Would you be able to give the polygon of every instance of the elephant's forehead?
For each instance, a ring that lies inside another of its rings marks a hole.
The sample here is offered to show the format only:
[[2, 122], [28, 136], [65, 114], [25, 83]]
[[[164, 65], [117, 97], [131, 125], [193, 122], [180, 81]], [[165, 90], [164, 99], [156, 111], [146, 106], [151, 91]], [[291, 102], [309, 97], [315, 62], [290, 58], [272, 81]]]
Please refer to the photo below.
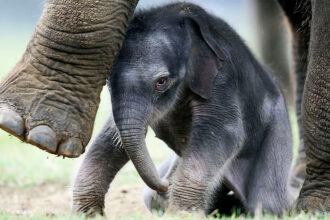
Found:
[[146, 31], [138, 34], [129, 33], [126, 37], [123, 47], [117, 60], [113, 68], [111, 78], [121, 81], [124, 84], [135, 84], [139, 81], [143, 84], [152, 82], [160, 77], [169, 76], [170, 74], [169, 68], [174, 68], [177, 64], [178, 57], [180, 48], [178, 47], [177, 42], [178, 41], [177, 36], [170, 36], [169, 33], [163, 30], [155, 30], [151, 31]]
[[133, 54], [132, 59], [138, 59], [136, 58], [144, 59], [146, 63], [150, 60], [160, 59], [161, 55], [165, 53], [169, 54], [174, 52], [175, 45], [170, 36], [166, 33], [162, 31], [154, 31], [138, 36], [132, 36], [129, 40], [128, 46], [130, 51], [132, 51]]
[[171, 40], [170, 36], [166, 33], [162, 31], [154, 31], [146, 35], [145, 40], [146, 45], [147, 43], [148, 48], [153, 49], [166, 49], [173, 50], [173, 43]]
[[[169, 36], [164, 33], [160, 31], [149, 33], [134, 39], [127, 39], [128, 41], [124, 48], [117, 62], [122, 67], [121, 70], [126, 72], [126, 74], [133, 75], [144, 75], [148, 74], [150, 77], [150, 73], [158, 74], [159, 72], [163, 73], [167, 72], [166, 64], [168, 64], [169, 60], [165, 60], [170, 57], [174, 57], [175, 53], [174, 44], [171, 40]], [[121, 65], [121, 63], [124, 64], [126, 65]]]

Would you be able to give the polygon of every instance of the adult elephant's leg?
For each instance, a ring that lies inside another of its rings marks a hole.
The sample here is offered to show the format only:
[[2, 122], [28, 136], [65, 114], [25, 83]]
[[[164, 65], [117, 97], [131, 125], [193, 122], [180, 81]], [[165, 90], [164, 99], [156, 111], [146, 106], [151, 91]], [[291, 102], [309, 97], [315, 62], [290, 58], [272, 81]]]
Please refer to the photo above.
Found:
[[89, 0], [78, 1], [74, 0], [48, 0], [40, 20], [22, 58], [4, 81], [0, 84], [0, 127], [23, 140], [52, 153], [70, 157], [77, 157], [83, 152], [91, 136], [95, 115], [100, 101], [99, 96], [111, 66], [120, 48], [129, 20], [132, 15], [138, 0], [101, 0], [97, 1]]
[[83, 162], [75, 179], [73, 189], [73, 212], [82, 213], [89, 215], [99, 214], [103, 215], [104, 203], [104, 199], [110, 184], [119, 170], [122, 168], [129, 159], [124, 150], [120, 145], [120, 137], [112, 117], [107, 122], [88, 152]]
[[298, 200], [297, 208], [300, 210], [323, 210], [330, 211], [330, 109], [329, 105], [330, 95], [330, 39], [330, 12], [330, 2], [327, 0], [312, 0], [312, 14], [311, 33], [310, 50], [308, 68], [308, 72], [305, 85], [302, 108], [303, 118], [304, 140], [306, 149], [307, 161], [307, 175]]

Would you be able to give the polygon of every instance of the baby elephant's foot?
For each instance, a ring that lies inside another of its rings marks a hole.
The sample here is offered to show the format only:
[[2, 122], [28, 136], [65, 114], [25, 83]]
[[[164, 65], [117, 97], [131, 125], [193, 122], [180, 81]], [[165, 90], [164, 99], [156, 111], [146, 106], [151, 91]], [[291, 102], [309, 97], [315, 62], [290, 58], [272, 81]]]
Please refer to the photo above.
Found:
[[72, 213], [76, 215], [83, 215], [87, 217], [94, 217], [98, 215], [103, 216], [104, 216], [104, 208], [103, 206], [91, 203], [81, 204], [76, 203], [75, 204], [76, 200], [73, 205], [72, 209]]
[[145, 205], [149, 210], [150, 212], [159, 214], [164, 213], [167, 208], [169, 205], [169, 194], [167, 193], [157, 192], [147, 187], [144, 190], [143, 197]]
[[[91, 137], [95, 115], [99, 104], [99, 96], [106, 79], [106, 74], [100, 74], [99, 71], [86, 66], [87, 70], [82, 66], [77, 69], [69, 64], [61, 63], [56, 60], [51, 60], [41, 55], [37, 50], [32, 53], [28, 49], [22, 59], [6, 79], [0, 84], [0, 128], [25, 141], [51, 153], [68, 157], [77, 157], [82, 154]], [[107, 71], [105, 67], [101, 68], [103, 72]], [[43, 49], [46, 54], [48, 49]]]

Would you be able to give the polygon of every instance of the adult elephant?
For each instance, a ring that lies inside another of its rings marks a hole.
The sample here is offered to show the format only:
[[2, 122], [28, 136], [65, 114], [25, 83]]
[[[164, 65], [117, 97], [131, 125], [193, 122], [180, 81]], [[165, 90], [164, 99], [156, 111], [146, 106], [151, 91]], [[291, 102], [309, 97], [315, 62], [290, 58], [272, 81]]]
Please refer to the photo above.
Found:
[[[13, 70], [0, 86], [0, 127], [21, 139], [52, 153], [69, 157], [77, 157], [82, 153], [90, 138], [96, 111], [99, 103], [99, 95], [109, 70], [120, 48], [128, 22], [139, 0], [81, 0], [49, 0], [45, 7], [41, 18], [22, 58]], [[301, 52], [309, 54], [306, 82], [304, 87], [302, 108], [304, 140], [308, 160], [307, 167], [307, 176], [298, 203], [298, 209], [323, 209], [330, 210], [330, 118], [329, 99], [330, 69], [329, 65], [330, 33], [329, 16], [330, 2], [326, 0], [311, 0], [311, 10], [312, 14], [311, 29], [310, 45]], [[279, 1], [289, 17], [294, 12], [297, 1]], [[301, 24], [302, 20], [293, 16], [291, 21]], [[154, 184], [160, 186], [164, 185], [159, 177]], [[303, 38], [310, 32], [298, 35]]]

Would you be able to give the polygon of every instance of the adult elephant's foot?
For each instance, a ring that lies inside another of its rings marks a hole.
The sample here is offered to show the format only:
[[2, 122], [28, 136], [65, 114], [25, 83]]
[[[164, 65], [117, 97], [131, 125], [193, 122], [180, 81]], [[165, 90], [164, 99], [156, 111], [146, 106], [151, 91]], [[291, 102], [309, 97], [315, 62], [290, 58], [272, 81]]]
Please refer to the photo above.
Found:
[[330, 212], [330, 157], [330, 153], [328, 150], [328, 145], [312, 145], [312, 142], [306, 142], [310, 144], [306, 154], [308, 157], [307, 161], [306, 178], [302, 187], [297, 203], [296, 208], [298, 211], [302, 210], [307, 212], [308, 211], [314, 212], [317, 211], [323, 212], [324, 211]]
[[330, 198], [326, 198], [310, 197], [303, 197], [305, 198], [301, 198], [298, 202], [297, 207], [298, 210], [309, 211], [318, 211], [325, 212], [323, 211], [329, 212], [330, 210]]
[[310, 211], [314, 212], [316, 211], [325, 212], [323, 211], [330, 212], [330, 180], [329, 182], [328, 180], [327, 185], [322, 186], [323, 184], [319, 182], [311, 183], [308, 185], [306, 185], [306, 181], [301, 192], [296, 206], [297, 210]]
[[97, 1], [87, 0], [80, 1], [72, 0], [48, 0], [46, 4], [41, 18], [22, 58], [10, 74], [0, 85], [0, 127], [24, 141], [32, 144], [51, 153], [71, 157], [77, 157], [82, 154], [91, 136], [95, 116], [99, 102], [99, 96], [113, 62], [121, 46], [128, 23], [137, 3], [137, 0], [132, 1], [120, 0], [101, 0]]
[[[106, 74], [99, 73], [95, 70], [89, 75], [79, 75], [84, 73], [84, 69], [75, 69], [68, 63], [62, 64], [57, 60], [49, 60], [46, 56], [53, 56], [50, 54], [45, 54], [49, 48], [43, 48], [44, 51], [40, 52], [36, 49], [32, 51], [27, 50], [23, 58], [17, 65], [5, 81], [0, 85], [0, 127], [10, 133], [23, 140], [51, 153], [71, 157], [77, 157], [84, 152], [84, 148], [87, 144], [91, 136], [95, 116], [98, 106], [100, 92], [105, 82]], [[35, 39], [33, 37], [31, 45]], [[67, 59], [63, 57], [58, 59]]]

